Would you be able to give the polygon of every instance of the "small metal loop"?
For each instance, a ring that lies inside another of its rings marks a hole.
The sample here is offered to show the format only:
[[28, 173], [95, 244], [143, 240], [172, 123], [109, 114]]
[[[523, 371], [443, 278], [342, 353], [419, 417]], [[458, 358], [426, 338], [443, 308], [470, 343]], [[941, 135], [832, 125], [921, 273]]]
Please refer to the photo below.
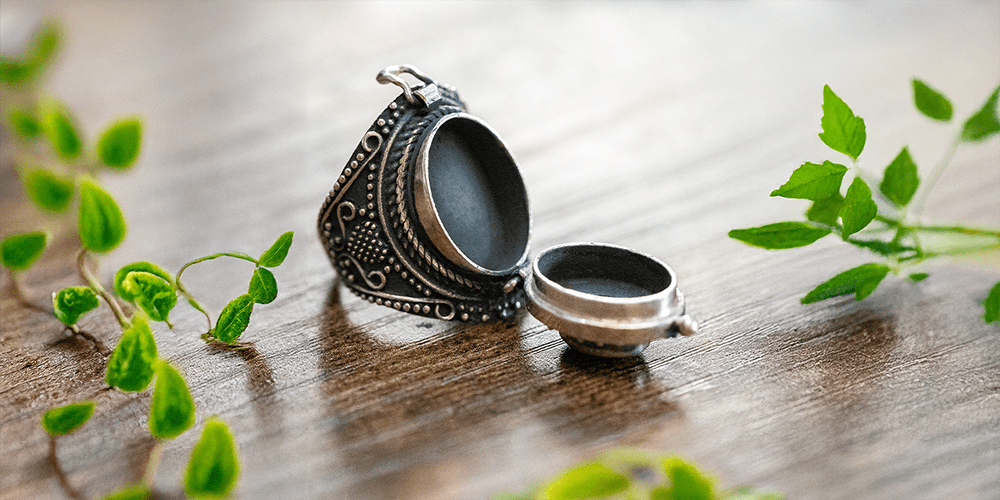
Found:
[[419, 104], [413, 93], [415, 89], [409, 86], [399, 75], [405, 73], [413, 76], [425, 83], [425, 86], [436, 85], [435, 81], [423, 72], [411, 65], [394, 65], [384, 68], [376, 77], [376, 82], [383, 84], [390, 84], [395, 85], [401, 88], [406, 99], [412, 104]]

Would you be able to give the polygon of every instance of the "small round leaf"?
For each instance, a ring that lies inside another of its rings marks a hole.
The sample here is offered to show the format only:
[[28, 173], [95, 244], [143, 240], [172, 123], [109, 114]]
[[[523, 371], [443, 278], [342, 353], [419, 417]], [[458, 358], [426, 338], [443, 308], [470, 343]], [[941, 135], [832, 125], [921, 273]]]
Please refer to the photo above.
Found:
[[138, 157], [141, 147], [142, 125], [138, 118], [127, 118], [114, 123], [108, 127], [102, 135], [97, 145], [97, 153], [102, 162], [109, 167], [119, 169], [125, 169], [131, 167]]
[[157, 358], [157, 349], [155, 341], [146, 319], [140, 315], [136, 315], [132, 321], [132, 326], [124, 331], [121, 339], [107, 362], [106, 382], [111, 386], [127, 392], [138, 392], [146, 389], [153, 378], [154, 372], [153, 365]]
[[126, 224], [120, 208], [111, 196], [90, 179], [83, 179], [80, 184], [79, 233], [81, 242], [85, 248], [100, 253], [108, 252], [118, 246], [124, 238], [126, 233]]
[[605, 465], [597, 462], [593, 462], [579, 466], [564, 473], [542, 489], [542, 498], [549, 500], [578, 500], [607, 497], [624, 491], [628, 489], [630, 482], [628, 477], [609, 468]]
[[101, 498], [101, 500], [148, 500], [152, 497], [152, 493], [147, 485], [141, 484], [133, 484], [118, 489]]
[[177, 304], [177, 292], [169, 282], [154, 274], [142, 271], [133, 271], [128, 273], [122, 283], [123, 288], [130, 297], [132, 302], [139, 306], [150, 318], [156, 321], [168, 321], [169, 312]]
[[216, 327], [212, 333], [213, 337], [223, 342], [230, 343], [235, 342], [241, 334], [248, 326], [254, 303], [252, 297], [248, 294], [244, 294], [231, 301], [222, 311], [216, 323]]
[[29, 140], [38, 136], [41, 132], [41, 125], [38, 121], [35, 116], [26, 110], [18, 108], [12, 108], [6, 116], [7, 122], [10, 126], [12, 131], [22, 140]]
[[293, 238], [294, 232], [290, 231], [281, 235], [270, 248], [261, 255], [259, 259], [259, 265], [265, 267], [277, 267], [283, 262], [286, 257]]
[[114, 280], [114, 287], [115, 291], [120, 297], [129, 302], [134, 302], [134, 296], [126, 290], [123, 283], [127, 275], [134, 271], [139, 271], [149, 273], [159, 277], [166, 281], [174, 287], [175, 281], [172, 275], [157, 265], [144, 261], [139, 261], [124, 266], [116, 272]]
[[73, 197], [75, 187], [74, 178], [58, 175], [44, 168], [36, 166], [22, 165], [19, 171], [27, 196], [40, 208], [55, 212], [61, 212], [67, 209]]
[[151, 435], [159, 439], [172, 439], [185, 431], [193, 425], [195, 420], [195, 405], [184, 379], [180, 373], [166, 361], [160, 360], [155, 365], [156, 378], [148, 418], [148, 422]]
[[253, 301], [259, 304], [267, 304], [273, 301], [277, 295], [277, 285], [276, 280], [272, 272], [265, 268], [256, 268], [250, 280], [248, 293], [253, 299]]
[[43, 414], [42, 421], [42, 425], [46, 432], [52, 436], [56, 436], [70, 434], [87, 422], [92, 415], [95, 407], [95, 403], [88, 400], [50, 409]]
[[42, 254], [47, 246], [50, 235], [42, 230], [28, 233], [12, 235], [0, 242], [0, 262], [11, 271], [15, 272], [25, 270], [31, 267]]
[[40, 122], [44, 133], [53, 149], [59, 157], [66, 161], [72, 161], [81, 156], [83, 143], [75, 120], [69, 110], [62, 104], [53, 98], [42, 101], [39, 107]]
[[53, 295], [53, 308], [55, 317], [67, 326], [73, 326], [87, 313], [99, 306], [99, 301], [96, 292], [91, 288], [84, 286], [66, 287]]
[[185, 479], [185, 493], [191, 498], [222, 498], [229, 494], [237, 482], [240, 467], [234, 440], [228, 427], [224, 422], [216, 417], [210, 417], [206, 422], [200, 438], [193, 448], [186, 470]]

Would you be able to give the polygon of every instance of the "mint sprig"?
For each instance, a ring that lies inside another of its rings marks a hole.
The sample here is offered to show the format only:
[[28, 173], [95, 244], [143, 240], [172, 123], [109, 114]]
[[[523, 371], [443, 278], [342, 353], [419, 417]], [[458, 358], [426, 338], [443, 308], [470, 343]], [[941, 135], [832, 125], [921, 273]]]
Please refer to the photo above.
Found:
[[[910, 281], [919, 282], [930, 277], [927, 272], [910, 270], [931, 259], [1000, 249], [1000, 230], [955, 226], [924, 225], [920, 221], [926, 199], [960, 144], [984, 141], [1000, 132], [997, 106], [1000, 86], [994, 90], [980, 109], [966, 120], [942, 159], [933, 169], [925, 182], [921, 182], [917, 164], [906, 147], [885, 167], [877, 192], [887, 202], [880, 206], [876, 201], [862, 171], [856, 164], [867, 142], [865, 123], [829, 86], [824, 86], [820, 139], [834, 151], [847, 155], [852, 161], [851, 168], [825, 160], [822, 164], [806, 162], [793, 171], [788, 181], [772, 192], [772, 196], [812, 201], [803, 222], [779, 222], [758, 227], [730, 230], [729, 236], [747, 244], [767, 249], [782, 249], [806, 246], [831, 233], [837, 233], [844, 242], [874, 254], [883, 261], [862, 265], [837, 274], [805, 295], [801, 301], [805, 304], [851, 294], [859, 301], [872, 294], [888, 274], [906, 273]], [[920, 113], [936, 121], [949, 122], [953, 115], [952, 102], [939, 91], [920, 80], [912, 79], [914, 105]], [[986, 323], [1000, 321], [1000, 282], [993, 287], [984, 303]], [[925, 235], [946, 235], [955, 240], [969, 240], [968, 244], [935, 248], [927, 245]], [[840, 190], [849, 171], [852, 178], [845, 193]]]

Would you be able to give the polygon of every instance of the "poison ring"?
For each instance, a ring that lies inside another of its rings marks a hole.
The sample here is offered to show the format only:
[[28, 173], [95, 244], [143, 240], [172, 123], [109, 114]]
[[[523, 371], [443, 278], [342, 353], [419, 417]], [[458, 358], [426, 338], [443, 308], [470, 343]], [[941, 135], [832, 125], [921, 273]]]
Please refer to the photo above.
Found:
[[[572, 348], [598, 356], [621, 357], [639, 354], [653, 339], [695, 334], [698, 323], [685, 312], [685, 302], [672, 269], [656, 258], [624, 247], [594, 243], [572, 243], [547, 249], [530, 262], [528, 256], [531, 223], [526, 189], [515, 158], [497, 132], [479, 118], [469, 114], [454, 87], [437, 82], [410, 65], [386, 67], [376, 78], [379, 83], [397, 85], [403, 92], [385, 108], [362, 138], [323, 204], [318, 223], [321, 240], [343, 284], [364, 300], [405, 312], [443, 320], [482, 322], [510, 318], [524, 306], [539, 320], [559, 333]], [[401, 76], [408, 75], [418, 82], [411, 86]]]

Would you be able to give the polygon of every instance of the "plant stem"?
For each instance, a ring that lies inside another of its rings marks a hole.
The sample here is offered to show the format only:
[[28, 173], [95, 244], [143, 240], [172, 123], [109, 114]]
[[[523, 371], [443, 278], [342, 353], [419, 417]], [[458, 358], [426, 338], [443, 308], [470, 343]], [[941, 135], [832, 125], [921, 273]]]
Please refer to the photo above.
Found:
[[934, 232], [950, 232], [968, 235], [1000, 237], [1000, 230], [976, 228], [972, 228], [963, 226], [925, 226], [917, 224], [918, 225], [907, 226], [903, 226], [905, 229], [913, 231]]
[[77, 258], [77, 267], [80, 275], [88, 285], [92, 289], [106, 302], [118, 321], [123, 330], [129, 328], [131, 325], [118, 302], [100, 283], [87, 267], [86, 262], [88, 254], [87, 249], [81, 249]]
[[212, 330], [212, 318], [202, 305], [191, 295], [183, 285], [181, 281], [182, 273], [189, 267], [198, 263], [222, 257], [230, 257], [251, 262], [257, 265], [258, 261], [252, 257], [246, 254], [237, 252], [223, 252], [214, 254], [191, 261], [183, 265], [177, 273], [175, 279], [177, 290], [188, 300], [189, 304], [204, 315], [207, 321], [208, 327], [206, 334]]
[[957, 133], [943, 157], [933, 169], [927, 178], [917, 199], [912, 206], [915, 220], [920, 221], [922, 217], [924, 206], [931, 191], [947, 166], [953, 158], [961, 141], [961, 135]]
[[150, 452], [146, 467], [141, 481], [149, 490], [153, 490], [153, 484], [165, 444], [165, 442], [161, 440], [157, 440]]
[[59, 461], [56, 451], [56, 436], [49, 436], [50, 441], [49, 448], [50, 461], [55, 471], [58, 480], [61, 486], [68, 496], [77, 500], [83, 500], [83, 497], [77, 489], [73, 488], [65, 474]]

